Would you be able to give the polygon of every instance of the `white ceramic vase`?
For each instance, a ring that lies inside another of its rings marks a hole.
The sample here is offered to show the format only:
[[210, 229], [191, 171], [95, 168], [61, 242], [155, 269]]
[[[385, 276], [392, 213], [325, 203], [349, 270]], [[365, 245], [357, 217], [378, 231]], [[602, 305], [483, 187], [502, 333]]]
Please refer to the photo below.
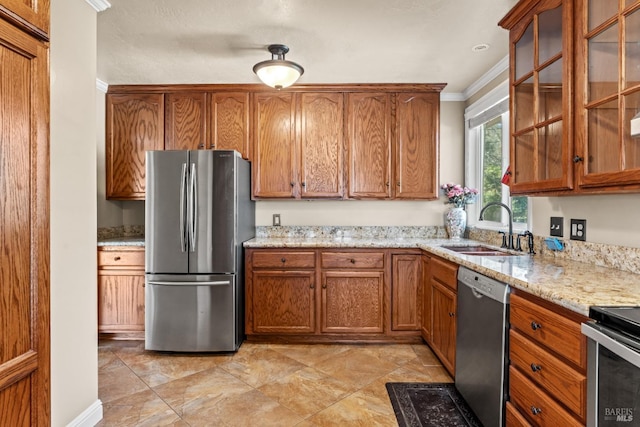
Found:
[[463, 237], [466, 226], [467, 218], [467, 214], [463, 207], [451, 207], [446, 214], [445, 227], [450, 239], [459, 239]]

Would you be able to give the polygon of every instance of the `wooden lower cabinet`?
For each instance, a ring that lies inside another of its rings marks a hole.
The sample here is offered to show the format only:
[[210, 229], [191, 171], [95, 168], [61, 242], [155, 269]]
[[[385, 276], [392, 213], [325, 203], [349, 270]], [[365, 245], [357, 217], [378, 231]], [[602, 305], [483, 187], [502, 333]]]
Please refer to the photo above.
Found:
[[456, 314], [457, 302], [457, 273], [458, 265], [433, 255], [427, 261], [423, 261], [428, 267], [425, 276], [423, 288], [425, 294], [423, 300], [423, 309], [427, 318], [423, 320], [421, 331], [422, 335], [452, 377], [455, 373], [455, 347], [457, 318]]
[[144, 249], [136, 247], [101, 247], [98, 251], [98, 333], [119, 339], [143, 339], [145, 322], [145, 290]]
[[[534, 426], [583, 426], [586, 421], [587, 392], [586, 381], [586, 338], [580, 333], [580, 324], [587, 318], [569, 310], [520, 291], [515, 291], [510, 298], [509, 401], [507, 415], [511, 417], [519, 417]], [[516, 422], [512, 425], [520, 425]]]
[[[246, 271], [245, 293], [246, 319], [245, 331], [249, 340], [278, 340], [309, 342], [354, 341], [399, 342], [420, 343], [421, 282], [422, 278], [421, 254], [419, 250], [404, 250], [398, 253], [388, 249], [333, 249], [311, 248], [289, 249], [249, 248], [245, 251]], [[392, 259], [396, 259], [397, 270], [392, 269]], [[399, 319], [393, 324], [392, 319]]]

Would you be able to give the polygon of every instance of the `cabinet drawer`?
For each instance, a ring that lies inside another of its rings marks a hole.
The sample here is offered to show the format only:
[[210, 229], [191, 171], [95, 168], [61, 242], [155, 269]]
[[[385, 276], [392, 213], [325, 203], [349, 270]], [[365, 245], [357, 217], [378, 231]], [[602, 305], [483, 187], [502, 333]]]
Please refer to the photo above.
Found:
[[440, 258], [432, 257], [431, 259], [430, 266], [431, 276], [454, 291], [457, 291], [457, 275], [458, 265], [441, 259]]
[[137, 249], [135, 250], [110, 251], [100, 250], [98, 252], [98, 268], [135, 268], [144, 269], [145, 263], [145, 252], [141, 249]]
[[535, 424], [541, 427], [556, 427], [561, 426], [565, 427], [584, 426], [574, 418], [565, 410], [542, 390], [529, 380], [515, 368], [512, 365], [509, 370], [510, 376], [510, 400], [522, 414], [526, 414], [526, 418]]
[[506, 426], [513, 427], [531, 427], [531, 425], [526, 419], [523, 415], [521, 415], [511, 402], [506, 402]]
[[347, 269], [359, 268], [364, 269], [384, 269], [384, 252], [323, 252], [321, 256], [322, 261], [321, 264], [324, 269], [332, 268]]
[[586, 410], [586, 377], [534, 343], [516, 331], [510, 330], [510, 360], [512, 365], [516, 367], [530, 379], [547, 391], [552, 397], [561, 402], [581, 419], [585, 420]]
[[297, 252], [293, 251], [271, 252], [255, 251], [252, 253], [251, 264], [253, 268], [276, 268], [280, 269], [303, 268], [315, 268], [315, 252], [311, 251], [303, 251]]
[[586, 338], [581, 334], [580, 323], [567, 318], [516, 295], [512, 295], [510, 301], [510, 320], [511, 326], [530, 338], [555, 352], [581, 368], [586, 369]]

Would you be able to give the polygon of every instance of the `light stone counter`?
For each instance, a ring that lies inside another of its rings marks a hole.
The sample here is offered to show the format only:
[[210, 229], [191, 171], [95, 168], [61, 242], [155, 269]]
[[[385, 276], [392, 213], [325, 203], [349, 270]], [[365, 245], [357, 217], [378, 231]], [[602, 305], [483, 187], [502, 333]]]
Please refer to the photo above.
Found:
[[318, 238], [309, 237], [297, 238], [280, 237], [276, 238], [260, 237], [246, 242], [244, 247], [251, 248], [419, 248], [506, 283], [517, 289], [523, 290], [587, 316], [589, 307], [597, 305], [610, 305], [633, 306], [640, 305], [640, 274], [580, 262], [537, 255], [501, 256], [472, 256], [464, 255], [442, 248], [442, 245], [461, 244], [487, 244], [471, 240], [453, 241], [446, 239], [392, 238], [375, 239], [367, 238], [346, 238], [342, 237], [328, 238], [323, 236]]
[[98, 240], [97, 246], [134, 246], [145, 247], [145, 241], [144, 237], [115, 237], [113, 238], [106, 238]]

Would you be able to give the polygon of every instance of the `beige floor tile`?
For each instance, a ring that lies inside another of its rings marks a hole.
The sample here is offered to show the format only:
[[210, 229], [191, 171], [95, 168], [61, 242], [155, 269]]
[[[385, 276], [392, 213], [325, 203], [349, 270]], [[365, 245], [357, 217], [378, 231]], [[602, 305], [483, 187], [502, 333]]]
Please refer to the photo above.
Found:
[[250, 353], [237, 354], [229, 361], [221, 364], [220, 367], [253, 387], [259, 387], [264, 384], [277, 380], [279, 378], [290, 374], [305, 367], [305, 365], [274, 350], [268, 348], [261, 350], [256, 350]]
[[236, 397], [251, 391], [252, 387], [241, 381], [219, 367], [204, 371], [157, 386], [152, 389], [183, 418], [187, 414], [197, 413], [207, 408], [216, 406], [220, 401]]
[[331, 426], [394, 427], [398, 425], [390, 402], [388, 398], [382, 399], [375, 395], [367, 393], [363, 391], [358, 391], [308, 419], [318, 426]]
[[303, 418], [306, 418], [328, 407], [354, 390], [335, 379], [313, 368], [309, 367], [295, 372], [287, 376], [261, 386], [258, 390], [290, 409]]
[[103, 375], [99, 375], [98, 391], [101, 401], [105, 403], [143, 391], [148, 390], [147, 385], [134, 374], [126, 365], [110, 369], [100, 369]]
[[426, 345], [413, 345], [412, 347], [417, 356], [421, 363], [426, 366], [439, 366], [442, 364], [437, 357], [430, 348]]
[[335, 357], [351, 348], [351, 345], [329, 344], [273, 344], [268, 347], [284, 355], [308, 366], [313, 366], [330, 358]]
[[430, 366], [426, 368], [426, 369], [430, 376], [431, 376], [432, 382], [439, 383], [449, 383], [453, 382], [453, 380], [444, 367], [440, 366]]
[[102, 421], [97, 425], [101, 427], [114, 426], [122, 427], [133, 426], [175, 426], [186, 425], [174, 411], [161, 399], [153, 392], [153, 391], [147, 390], [120, 398], [104, 405], [104, 416]]
[[186, 411], [183, 415], [183, 419], [192, 426], [213, 426], [228, 427], [245, 426], [249, 427], [260, 426], [275, 426], [280, 427], [297, 426], [304, 419], [282, 405], [254, 389], [240, 395], [230, 396], [217, 400], [214, 404], [206, 405]]
[[417, 359], [417, 355], [411, 345], [404, 345], [398, 344], [394, 345], [382, 344], [363, 344], [356, 347], [362, 353], [371, 355], [383, 361], [388, 361], [400, 366], [412, 360]]
[[329, 359], [314, 366], [315, 368], [332, 377], [351, 385], [356, 388], [360, 388], [368, 384], [374, 380], [395, 370], [398, 366], [392, 362], [380, 359], [377, 354], [372, 354], [359, 348], [352, 348], [335, 357]]

